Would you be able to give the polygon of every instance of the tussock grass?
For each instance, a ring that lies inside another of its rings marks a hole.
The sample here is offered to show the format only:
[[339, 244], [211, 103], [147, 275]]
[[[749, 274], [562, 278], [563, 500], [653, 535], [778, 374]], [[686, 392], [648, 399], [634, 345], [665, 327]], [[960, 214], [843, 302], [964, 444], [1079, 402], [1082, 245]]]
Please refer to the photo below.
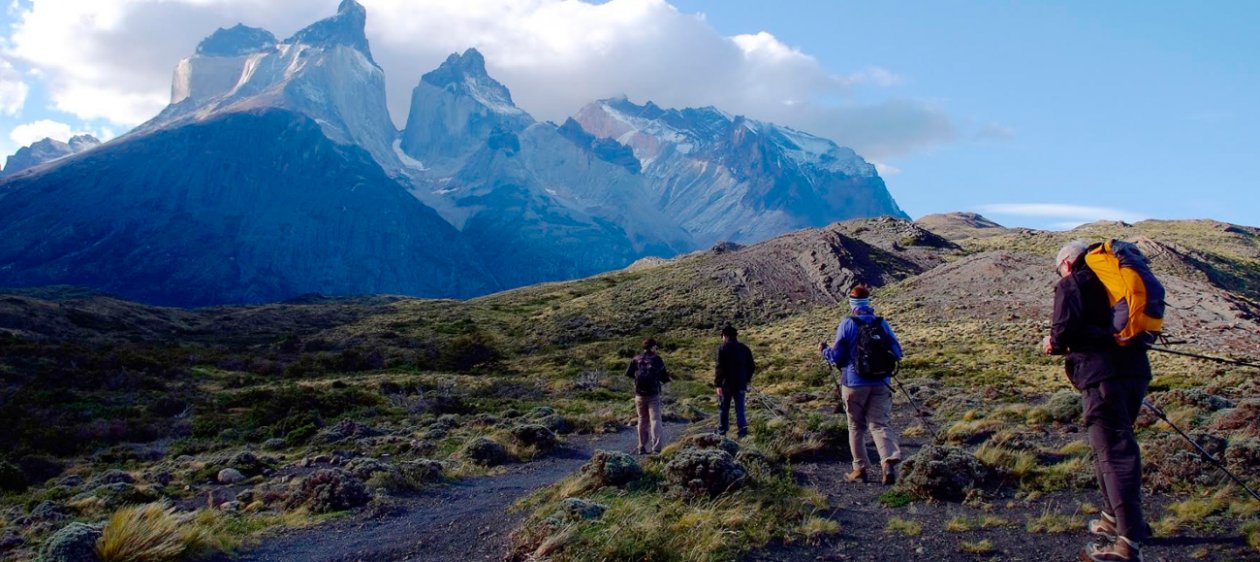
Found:
[[895, 534], [908, 537], [917, 536], [921, 534], [923, 529], [921, 524], [917, 522], [896, 517], [892, 517], [887, 522], [885, 528], [885, 533], [891, 534]]
[[960, 544], [960, 548], [963, 552], [980, 555], [991, 554], [996, 550], [991, 540], [987, 539], [984, 539], [979, 541], [969, 542], [965, 541]]
[[1085, 522], [1079, 513], [1063, 514], [1051, 511], [1053, 506], [1047, 505], [1041, 514], [1026, 521], [1026, 532], [1037, 534], [1061, 534], [1085, 528]]
[[97, 553], [103, 562], [167, 562], [179, 560], [193, 553], [217, 546], [216, 537], [204, 526], [177, 516], [174, 509], [160, 504], [148, 504], [120, 509], [111, 516], [106, 523], [97, 544]]

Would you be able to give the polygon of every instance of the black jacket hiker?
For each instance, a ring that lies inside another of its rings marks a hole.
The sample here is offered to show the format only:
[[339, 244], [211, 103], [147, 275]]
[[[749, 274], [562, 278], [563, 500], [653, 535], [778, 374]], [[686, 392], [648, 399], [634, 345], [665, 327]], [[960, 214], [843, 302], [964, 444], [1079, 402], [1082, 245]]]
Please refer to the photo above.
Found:
[[[630, 362], [626, 371], [626, 375], [635, 381], [635, 396], [650, 397], [658, 396], [661, 392], [662, 384], [672, 381], [662, 358], [655, 353], [645, 352], [634, 357]], [[641, 365], [648, 375], [648, 380], [641, 380], [638, 375]]]
[[744, 344], [736, 340], [732, 340], [723, 343], [718, 347], [715, 371], [714, 388], [720, 388], [727, 393], [745, 392], [753, 377], [756, 367], [751, 350]]
[[1051, 343], [1054, 354], [1067, 354], [1065, 365], [1069, 379], [1077, 389], [1083, 390], [1109, 379], [1136, 379], [1149, 381], [1151, 373], [1145, 350], [1137, 348], [1122, 348], [1116, 343], [1112, 321], [1112, 311], [1104, 285], [1086, 265], [1083, 256], [1074, 263], [1071, 274], [1061, 279], [1056, 287], [1051, 335]]

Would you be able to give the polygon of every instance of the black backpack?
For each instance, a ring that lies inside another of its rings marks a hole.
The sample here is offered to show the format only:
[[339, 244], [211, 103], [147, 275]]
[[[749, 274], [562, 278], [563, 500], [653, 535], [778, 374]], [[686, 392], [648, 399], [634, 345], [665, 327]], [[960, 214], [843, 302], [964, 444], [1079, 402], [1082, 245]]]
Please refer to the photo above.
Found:
[[856, 316], [852, 316], [853, 320], [858, 326], [855, 357], [853, 362], [857, 375], [863, 379], [877, 380], [892, 376], [896, 373], [898, 365], [898, 359], [892, 348], [893, 339], [883, 327], [883, 321], [881, 317], [876, 317], [870, 322], [865, 322]]
[[660, 370], [653, 360], [653, 356], [641, 355], [634, 359], [636, 364], [635, 379], [635, 391], [637, 395], [647, 397], [659, 395], [661, 391], [661, 382], [659, 374]]

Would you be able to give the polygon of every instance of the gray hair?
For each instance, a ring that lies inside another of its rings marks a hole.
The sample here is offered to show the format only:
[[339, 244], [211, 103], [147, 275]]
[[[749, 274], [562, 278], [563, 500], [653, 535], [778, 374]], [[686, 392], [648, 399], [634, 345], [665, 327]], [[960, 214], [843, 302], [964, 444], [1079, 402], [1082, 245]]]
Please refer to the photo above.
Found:
[[1069, 242], [1060, 249], [1056, 257], [1055, 265], [1056, 269], [1065, 261], [1074, 262], [1088, 250], [1088, 246], [1084, 241], [1077, 239]]

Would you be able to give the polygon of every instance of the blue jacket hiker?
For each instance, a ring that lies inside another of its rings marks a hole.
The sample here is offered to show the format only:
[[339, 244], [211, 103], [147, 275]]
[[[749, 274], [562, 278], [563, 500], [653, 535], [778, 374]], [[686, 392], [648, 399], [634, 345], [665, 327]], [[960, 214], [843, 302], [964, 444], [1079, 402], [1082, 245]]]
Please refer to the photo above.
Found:
[[889, 337], [885, 347], [899, 360], [902, 356], [902, 348], [893, 331], [886, 321], [876, 316], [871, 306], [869, 289], [863, 285], [857, 285], [850, 292], [849, 301], [851, 316], [844, 319], [837, 329], [835, 341], [832, 345], [820, 344], [820, 351], [827, 361], [839, 367], [843, 374], [842, 398], [848, 418], [849, 442], [853, 457], [853, 470], [845, 476], [851, 482], [865, 481], [870, 464], [865, 442], [868, 431], [872, 436], [881, 461], [883, 484], [890, 485], [896, 481], [896, 466], [900, 461], [901, 455], [896, 432], [890, 426], [892, 399], [891, 381], [889, 377], [865, 378], [859, 374], [857, 365], [860, 360], [859, 342], [862, 338], [862, 326], [878, 322], [883, 334]]

